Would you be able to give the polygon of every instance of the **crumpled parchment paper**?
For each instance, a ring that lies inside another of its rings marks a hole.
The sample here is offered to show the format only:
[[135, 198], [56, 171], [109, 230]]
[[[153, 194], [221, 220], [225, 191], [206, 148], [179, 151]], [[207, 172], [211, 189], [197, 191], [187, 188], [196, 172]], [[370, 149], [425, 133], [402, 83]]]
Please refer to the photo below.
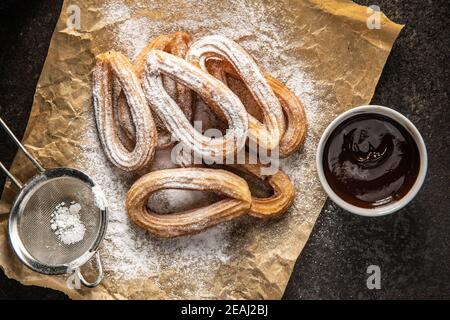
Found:
[[[0, 265], [8, 276], [28, 285], [39, 285], [63, 291], [75, 299], [140, 298], [154, 299], [175, 298], [278, 299], [282, 296], [295, 262], [308, 238], [326, 197], [316, 176], [314, 161], [315, 150], [322, 131], [335, 116], [352, 107], [369, 103], [389, 53], [401, 27], [387, 19], [384, 15], [346, 0], [200, 1], [170, 1], [66, 0], [53, 35], [47, 58], [38, 83], [30, 118], [23, 142], [45, 167], [66, 166], [80, 167], [78, 155], [83, 144], [82, 135], [87, 117], [92, 114], [91, 75], [95, 54], [111, 49], [122, 51], [132, 59], [138, 48], [131, 46], [134, 37], [144, 35], [149, 39], [159, 34], [180, 30], [189, 31], [194, 39], [206, 34], [219, 33], [233, 38], [246, 48], [264, 68], [289, 86], [303, 100], [309, 121], [308, 136], [304, 148], [285, 162], [282, 167], [291, 177], [297, 190], [296, 202], [288, 214], [276, 221], [258, 221], [246, 219], [235, 224], [229, 246], [230, 258], [216, 269], [212, 277], [196, 281], [186, 278], [175, 268], [160, 269], [158, 276], [119, 281], [107, 276], [100, 286], [94, 289], [71, 290], [66, 287], [66, 276], [46, 276], [30, 271], [16, 259], [7, 243], [7, 214], [16, 190], [9, 182], [5, 187], [0, 204]], [[19, 152], [10, 170], [24, 182], [35, 172], [32, 167]], [[80, 27], [67, 21], [73, 17], [74, 5], [80, 9]], [[130, 22], [145, 18], [146, 24], [135, 24], [138, 28], [146, 26], [143, 30], [131, 30]], [[373, 27], [379, 22], [379, 28], [369, 29], [367, 21]], [[122, 32], [122, 39], [117, 39], [117, 32]], [[130, 10], [123, 10], [124, 4]]]

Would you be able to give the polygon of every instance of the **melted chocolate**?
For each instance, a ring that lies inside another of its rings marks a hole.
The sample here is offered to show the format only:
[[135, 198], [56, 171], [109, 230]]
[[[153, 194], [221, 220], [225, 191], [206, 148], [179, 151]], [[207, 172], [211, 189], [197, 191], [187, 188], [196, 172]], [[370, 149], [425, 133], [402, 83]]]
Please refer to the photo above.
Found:
[[329, 184], [336, 194], [347, 202], [359, 207], [371, 208], [397, 201], [406, 195], [413, 185], [419, 173], [420, 161], [418, 148], [410, 133], [402, 126], [394, 120], [378, 114], [362, 114], [351, 117], [339, 125], [331, 134], [326, 143], [323, 158], [324, 173]]

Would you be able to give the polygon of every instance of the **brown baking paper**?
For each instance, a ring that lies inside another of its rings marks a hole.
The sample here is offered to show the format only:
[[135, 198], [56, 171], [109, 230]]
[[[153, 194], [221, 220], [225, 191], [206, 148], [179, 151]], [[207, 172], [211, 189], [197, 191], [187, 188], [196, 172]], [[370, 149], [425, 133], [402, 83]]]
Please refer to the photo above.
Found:
[[[16, 191], [8, 182], [5, 188], [0, 205], [0, 265], [8, 276], [28, 285], [38, 285], [60, 290], [77, 299], [141, 298], [146, 299], [216, 298], [231, 299], [277, 299], [281, 297], [298, 256], [309, 236], [326, 197], [317, 178], [314, 159], [317, 143], [326, 125], [340, 113], [352, 107], [369, 103], [389, 53], [401, 27], [387, 19], [383, 14], [345, 0], [240, 1], [168, 1], [66, 0], [52, 38], [46, 61], [38, 83], [30, 118], [23, 142], [44, 167], [69, 166], [84, 168], [97, 165], [79, 156], [88, 143], [84, 135], [92, 124], [91, 74], [96, 54], [112, 49], [124, 52], [131, 60], [146, 42], [159, 34], [182, 30], [188, 31], [194, 39], [207, 34], [220, 34], [233, 38], [252, 54], [261, 67], [288, 85], [303, 102], [308, 115], [309, 127], [305, 147], [282, 163], [283, 167], [295, 184], [297, 195], [294, 205], [286, 215], [278, 220], [264, 221], [246, 217], [209, 230], [206, 234], [176, 239], [157, 239], [129, 225], [126, 236], [135, 241], [139, 251], [145, 253], [149, 269], [134, 276], [124, 275], [127, 261], [122, 259], [111, 244], [121, 236], [108, 231], [101, 252], [105, 265], [106, 277], [100, 286], [94, 289], [71, 290], [66, 287], [66, 276], [44, 276], [31, 271], [18, 262], [7, 243], [7, 212]], [[24, 182], [35, 173], [32, 166], [18, 153], [11, 171]], [[111, 253], [117, 256], [117, 264], [109, 257]], [[77, 26], [77, 11], [80, 19]]]

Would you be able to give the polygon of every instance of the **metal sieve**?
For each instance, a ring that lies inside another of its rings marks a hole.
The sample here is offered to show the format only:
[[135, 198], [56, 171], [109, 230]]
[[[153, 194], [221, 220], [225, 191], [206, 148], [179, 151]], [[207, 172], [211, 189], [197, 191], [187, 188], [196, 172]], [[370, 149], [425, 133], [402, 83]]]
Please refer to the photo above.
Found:
[[[25, 148], [0, 117], [0, 124], [37, 169], [38, 173], [23, 185], [0, 161], [0, 167], [20, 190], [17, 195], [10, 211], [8, 228], [10, 245], [17, 256], [25, 265], [37, 272], [50, 275], [56, 275], [74, 272], [84, 286], [93, 288], [98, 285], [103, 277], [102, 266], [98, 250], [106, 232], [107, 222], [107, 208], [105, 199], [100, 189], [89, 176], [79, 170], [71, 168], [56, 168], [45, 170], [39, 163]], [[51, 227], [52, 214], [58, 204], [64, 203], [69, 204], [73, 201], [81, 205], [79, 216], [81, 222], [85, 228], [83, 240], [69, 244], [62, 242]], [[87, 281], [79, 269], [95, 256], [98, 274], [93, 282]]]

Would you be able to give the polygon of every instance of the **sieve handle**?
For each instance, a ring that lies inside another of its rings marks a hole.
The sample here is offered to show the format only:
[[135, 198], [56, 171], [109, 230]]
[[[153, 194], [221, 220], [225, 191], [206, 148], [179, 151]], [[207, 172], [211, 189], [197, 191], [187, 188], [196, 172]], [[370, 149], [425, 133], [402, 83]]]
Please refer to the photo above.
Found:
[[[40, 173], [44, 172], [45, 170], [41, 165], [28, 151], [17, 138], [14, 134], [6, 124], [0, 116], [0, 124], [14, 142], [22, 151], [33, 164]], [[10, 174], [8, 176], [11, 178]]]
[[2, 162], [0, 162], [0, 167], [2, 170], [16, 186], [20, 189], [23, 187], [22, 183], [4, 166]]
[[88, 282], [81, 273], [80, 268], [77, 269], [76, 272], [77, 275], [83, 285], [89, 288], [93, 288], [99, 285], [102, 280], [104, 275], [101, 261], [99, 252], [97, 251], [95, 255], [98, 272], [98, 276], [94, 282]]

